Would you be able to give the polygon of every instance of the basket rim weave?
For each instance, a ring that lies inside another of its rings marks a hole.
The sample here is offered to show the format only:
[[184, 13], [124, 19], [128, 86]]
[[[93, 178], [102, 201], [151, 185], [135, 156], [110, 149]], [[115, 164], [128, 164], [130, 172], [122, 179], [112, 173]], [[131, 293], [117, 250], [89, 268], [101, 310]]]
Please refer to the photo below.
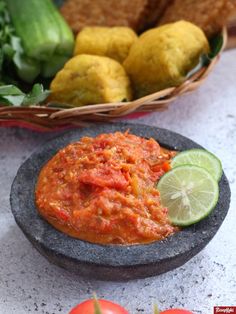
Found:
[[68, 109], [52, 107], [51, 102], [45, 105], [41, 105], [25, 107], [12, 107], [0, 106], [0, 122], [24, 122], [28, 123], [32, 127], [37, 127], [45, 130], [52, 129], [67, 125], [73, 125], [86, 126], [90, 122], [102, 122], [109, 121], [126, 116], [132, 113], [139, 112], [139, 113], [146, 112], [162, 111], [167, 109], [168, 104], [175, 100], [179, 96], [193, 91], [203, 84], [205, 80], [219, 60], [220, 55], [225, 47], [227, 42], [227, 31], [225, 27], [222, 30], [223, 44], [219, 52], [211, 61], [208, 65], [201, 68], [180, 85], [176, 87], [171, 87], [140, 98], [133, 101], [127, 102], [108, 103], [89, 105], [71, 108]]

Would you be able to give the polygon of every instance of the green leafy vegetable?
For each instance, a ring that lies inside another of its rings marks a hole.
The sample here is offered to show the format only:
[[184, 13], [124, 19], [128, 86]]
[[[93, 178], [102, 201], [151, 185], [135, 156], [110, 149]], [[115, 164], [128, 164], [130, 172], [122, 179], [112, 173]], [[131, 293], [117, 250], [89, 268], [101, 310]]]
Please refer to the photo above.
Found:
[[218, 34], [211, 39], [209, 43], [210, 45], [210, 52], [207, 54], [203, 54], [200, 56], [199, 63], [187, 74], [187, 78], [191, 77], [193, 75], [201, 69], [202, 67], [207, 66], [211, 63], [212, 59], [213, 59], [218, 55], [221, 50], [223, 46], [223, 38], [222, 34]]
[[35, 79], [40, 73], [41, 67], [40, 68], [40, 63], [18, 52], [17, 51], [14, 55], [13, 60], [14, 64], [15, 64], [18, 76], [20, 78], [24, 81], [28, 83], [32, 83]]
[[67, 56], [55, 55], [48, 60], [48, 61], [43, 63], [42, 66], [41, 73], [43, 77], [47, 78], [51, 77], [61, 69], [68, 59], [68, 57]]
[[210, 40], [210, 44], [211, 50], [208, 56], [210, 60], [214, 58], [214, 57], [218, 55], [222, 48], [223, 44], [223, 35], [221, 34], [219, 34], [215, 36]]
[[9, 105], [20, 106], [22, 103], [24, 99], [24, 93], [19, 89], [15, 86], [11, 85], [7, 85], [5, 86], [1, 86], [0, 89], [0, 101], [2, 104]]
[[23, 103], [23, 105], [26, 106], [34, 104], [38, 104], [42, 102], [47, 98], [50, 93], [48, 90], [44, 90], [43, 85], [41, 84], [35, 84], [32, 89], [30, 93], [26, 94]]
[[29, 94], [22, 92], [19, 88], [13, 85], [10, 85], [0, 86], [0, 103], [7, 106], [11, 105], [16, 106], [27, 106], [31, 105], [38, 104], [46, 99], [46, 98], [49, 94], [49, 91], [45, 90], [41, 84], [35, 84]]

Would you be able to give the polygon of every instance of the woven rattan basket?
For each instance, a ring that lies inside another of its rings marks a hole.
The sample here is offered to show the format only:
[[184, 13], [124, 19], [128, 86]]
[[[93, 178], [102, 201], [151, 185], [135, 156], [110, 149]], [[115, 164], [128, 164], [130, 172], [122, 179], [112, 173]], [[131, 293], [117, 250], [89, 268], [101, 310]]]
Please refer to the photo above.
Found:
[[146, 112], [162, 111], [166, 109], [171, 102], [181, 95], [191, 92], [198, 88], [204, 81], [212, 70], [219, 59], [221, 53], [226, 45], [227, 39], [227, 33], [225, 28], [222, 32], [223, 44], [217, 55], [212, 59], [210, 63], [202, 67], [189, 77], [180, 86], [168, 88], [130, 102], [110, 103], [83, 106], [69, 109], [55, 107], [49, 103], [44, 105], [25, 107], [0, 107], [0, 124], [5, 125], [19, 125], [34, 128], [40, 130], [49, 130], [56, 129], [70, 125], [71, 126], [82, 126], [86, 125], [90, 122], [98, 122], [111, 121], [131, 114], [137, 112], [141, 113]]

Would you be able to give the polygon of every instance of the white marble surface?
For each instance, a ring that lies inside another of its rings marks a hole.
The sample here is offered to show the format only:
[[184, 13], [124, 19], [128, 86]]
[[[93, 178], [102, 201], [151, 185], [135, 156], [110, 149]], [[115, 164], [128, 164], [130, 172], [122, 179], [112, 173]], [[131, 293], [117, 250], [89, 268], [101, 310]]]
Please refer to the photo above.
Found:
[[151, 115], [133, 122], [148, 124], [171, 129], [193, 139], [220, 157], [231, 184], [232, 196], [231, 206], [228, 216], [217, 234], [207, 247], [198, 255], [180, 268], [157, 277], [133, 281], [126, 283], [104, 282], [83, 279], [55, 266], [48, 263], [31, 245], [16, 225], [10, 211], [9, 200], [10, 187], [17, 170], [23, 160], [30, 155], [35, 148], [41, 145], [55, 134], [41, 134], [17, 128], [8, 129], [0, 128], [0, 280], [0, 314], [24, 314], [29, 313], [56, 314], [67, 313], [72, 306], [91, 296], [95, 290], [99, 297], [113, 300], [122, 304], [133, 314], [152, 314], [151, 306], [153, 302], [157, 302], [162, 310], [171, 307], [183, 307], [191, 310], [196, 314], [212, 314], [214, 305], [236, 305], [236, 233], [235, 229], [236, 211], [236, 164], [235, 160], [236, 152], [236, 51], [225, 52], [214, 71], [200, 89], [192, 94], [183, 97], [171, 105], [168, 111]]

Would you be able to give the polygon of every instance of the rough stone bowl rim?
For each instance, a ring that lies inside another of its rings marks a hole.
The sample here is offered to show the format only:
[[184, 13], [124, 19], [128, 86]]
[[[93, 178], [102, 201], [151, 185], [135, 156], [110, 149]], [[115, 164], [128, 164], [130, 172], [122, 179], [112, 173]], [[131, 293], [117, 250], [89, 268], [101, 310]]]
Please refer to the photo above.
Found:
[[[19, 200], [16, 196], [19, 192], [19, 181], [25, 170], [27, 170], [29, 163], [34, 166], [38, 156], [42, 156], [48, 149], [50, 153], [36, 168], [36, 173], [34, 173], [33, 188], [34, 190], [37, 175], [43, 164], [53, 156], [56, 151], [70, 143], [72, 138], [78, 139], [87, 133], [91, 132], [97, 134], [106, 132], [123, 131], [130, 129], [131, 133], [151, 138], [150, 134], [164, 146], [171, 149], [181, 150], [179, 142], [187, 143], [187, 146], [191, 148], [203, 148], [203, 147], [189, 139], [181, 135], [166, 129], [148, 126], [143, 124], [119, 123], [114, 124], [102, 124], [87, 128], [75, 129], [64, 133], [48, 141], [41, 147], [36, 150], [20, 167], [14, 180], [12, 185], [10, 199], [12, 211], [16, 222], [30, 241], [41, 245], [47, 251], [52, 252], [58, 256], [82, 263], [99, 266], [122, 267], [138, 266], [142, 265], [153, 264], [170, 260], [181, 255], [186, 255], [197, 246], [204, 247], [216, 233], [223, 221], [229, 208], [225, 208], [225, 213], [215, 231], [209, 236], [204, 228], [211, 221], [212, 213], [204, 220], [184, 229], [162, 241], [157, 241], [149, 244], [133, 245], [126, 246], [120, 245], [104, 245], [96, 244], [77, 239], [72, 238], [55, 229], [37, 214], [35, 204], [33, 210], [37, 220], [37, 224], [41, 226], [45, 232], [39, 236], [29, 232], [27, 225], [18, 214], [19, 210], [22, 210]], [[163, 143], [162, 138], [169, 137], [173, 139], [173, 144], [167, 141]], [[225, 181], [228, 185], [227, 179], [224, 172], [220, 184]], [[59, 245], [62, 241], [68, 244], [66, 248]], [[187, 238], [190, 240], [183, 243], [181, 241]], [[219, 207], [220, 198], [219, 201], [214, 211]], [[182, 243], [176, 248], [175, 243]], [[230, 197], [229, 185], [228, 188], [228, 193]], [[174, 144], [177, 138], [177, 145]], [[204, 232], [206, 232], [206, 236], [204, 238]], [[196, 236], [201, 233], [201, 237]], [[56, 242], [52, 243], [53, 238]]]

